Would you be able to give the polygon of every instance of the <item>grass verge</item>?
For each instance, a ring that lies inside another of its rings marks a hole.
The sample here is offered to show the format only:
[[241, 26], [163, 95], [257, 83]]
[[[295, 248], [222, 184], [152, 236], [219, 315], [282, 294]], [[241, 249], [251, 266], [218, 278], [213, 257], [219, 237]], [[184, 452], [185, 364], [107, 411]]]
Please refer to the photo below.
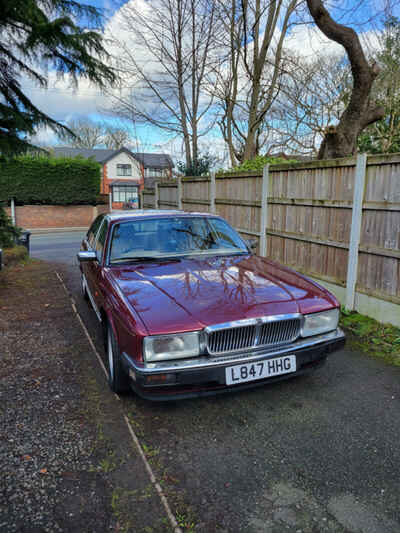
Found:
[[350, 348], [355, 350], [359, 350], [369, 355], [383, 360], [387, 363], [396, 366], [400, 366], [400, 328], [387, 324], [383, 324], [373, 319], [355, 312], [349, 312], [342, 309], [340, 324], [347, 334], [347, 343]]
[[3, 249], [3, 263], [5, 267], [9, 266], [23, 262], [27, 260], [29, 256], [26, 247], [22, 246], [13, 246], [15, 247]]

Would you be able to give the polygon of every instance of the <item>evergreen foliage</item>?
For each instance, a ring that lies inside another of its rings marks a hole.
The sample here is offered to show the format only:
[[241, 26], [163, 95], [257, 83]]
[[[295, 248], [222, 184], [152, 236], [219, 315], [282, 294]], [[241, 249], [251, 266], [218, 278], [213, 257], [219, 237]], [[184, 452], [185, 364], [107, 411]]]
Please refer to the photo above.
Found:
[[99, 193], [101, 176], [100, 171], [100, 164], [90, 159], [76, 158], [51, 158], [44, 156], [21, 155], [12, 159], [3, 160], [0, 164], [0, 199], [6, 201], [13, 197], [18, 204], [48, 204], [57, 205], [96, 204], [96, 200]]
[[[94, 29], [100, 25], [101, 13], [97, 8], [83, 4], [74, 0], [3, 0], [0, 5], [0, 151], [3, 156], [25, 151], [32, 147], [28, 139], [40, 126], [47, 126], [57, 133], [68, 132], [68, 128], [59, 123], [37, 108], [22, 89], [21, 77], [30, 78], [36, 85], [45, 88], [48, 84], [46, 69], [51, 70], [61, 76], [68, 74], [75, 85], [82, 77], [102, 87], [115, 80], [114, 71], [103, 62], [108, 56], [102, 41], [102, 35]], [[80, 26], [78, 20], [84, 22]]]
[[294, 159], [287, 159], [280, 157], [276, 157], [264, 155], [265, 156], [259, 155], [252, 159], [244, 161], [241, 165], [236, 166], [229, 170], [229, 172], [259, 171], [263, 171], [262, 170], [266, 164], [274, 165], [281, 164], [288, 164], [298, 162]]
[[208, 174], [214, 162], [215, 158], [209, 154], [205, 154], [205, 155], [198, 157], [196, 161], [194, 161], [188, 166], [183, 162], [178, 160], [177, 165], [178, 170], [184, 174], [184, 176], [200, 176]]
[[13, 226], [10, 217], [8, 217], [3, 206], [0, 205], [0, 248], [9, 248], [14, 246], [16, 238], [20, 235], [20, 229]]
[[361, 152], [376, 153], [389, 153], [400, 152], [400, 20], [391, 16], [386, 20], [381, 42], [382, 48], [377, 55], [376, 59], [381, 69], [381, 71], [375, 82], [373, 89], [373, 97], [385, 108], [385, 117], [371, 125], [363, 131], [358, 140], [358, 148]]

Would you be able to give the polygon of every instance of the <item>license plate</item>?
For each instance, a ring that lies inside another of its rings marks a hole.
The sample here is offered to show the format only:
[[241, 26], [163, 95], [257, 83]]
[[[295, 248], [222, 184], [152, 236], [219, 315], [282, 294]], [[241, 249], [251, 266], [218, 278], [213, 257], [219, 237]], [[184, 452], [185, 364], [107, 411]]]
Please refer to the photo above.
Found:
[[255, 380], [263, 379], [296, 371], [296, 355], [289, 355], [282, 357], [256, 362], [232, 366], [225, 369], [226, 381], [227, 386]]

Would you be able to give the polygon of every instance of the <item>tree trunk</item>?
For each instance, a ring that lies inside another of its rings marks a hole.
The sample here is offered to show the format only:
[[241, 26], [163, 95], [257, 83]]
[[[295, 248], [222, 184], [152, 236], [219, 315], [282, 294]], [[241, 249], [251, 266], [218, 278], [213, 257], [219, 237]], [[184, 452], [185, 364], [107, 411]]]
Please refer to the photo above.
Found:
[[376, 64], [369, 65], [362, 49], [357, 33], [351, 28], [336, 23], [325, 8], [321, 0], [307, 0], [307, 5], [312, 16], [319, 29], [330, 39], [342, 45], [346, 50], [351, 66], [353, 78], [353, 87], [351, 97], [348, 105], [341, 117], [339, 123], [336, 127], [331, 126], [327, 128], [318, 155], [318, 159], [339, 158], [354, 154], [357, 148], [357, 140], [360, 133], [370, 124], [384, 117], [384, 109], [370, 101], [370, 94], [373, 82], [380, 71]]

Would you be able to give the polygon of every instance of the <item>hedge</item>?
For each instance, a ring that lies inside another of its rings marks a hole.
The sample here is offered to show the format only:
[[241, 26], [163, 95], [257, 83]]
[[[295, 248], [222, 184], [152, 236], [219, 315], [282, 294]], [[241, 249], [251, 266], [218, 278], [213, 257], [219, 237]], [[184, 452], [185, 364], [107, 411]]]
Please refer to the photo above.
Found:
[[13, 197], [17, 204], [44, 204], [59, 205], [96, 204], [96, 199], [99, 194], [101, 177], [100, 170], [100, 164], [90, 159], [76, 158], [54, 158], [43, 156], [24, 155], [11, 159], [0, 161], [0, 200], [7, 201]]

